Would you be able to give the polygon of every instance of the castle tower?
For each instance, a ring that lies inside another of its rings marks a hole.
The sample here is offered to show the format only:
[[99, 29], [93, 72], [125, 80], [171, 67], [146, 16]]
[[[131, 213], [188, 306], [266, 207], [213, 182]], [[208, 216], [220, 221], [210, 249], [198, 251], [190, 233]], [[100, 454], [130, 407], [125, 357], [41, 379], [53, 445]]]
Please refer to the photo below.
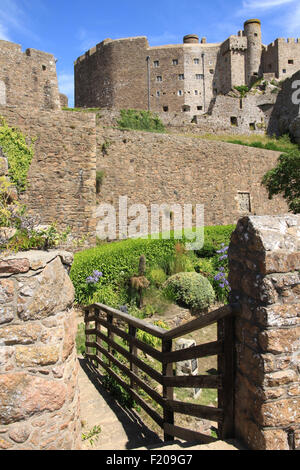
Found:
[[246, 21], [244, 25], [244, 34], [247, 38], [248, 45], [247, 49], [246, 60], [246, 82], [249, 87], [260, 77], [260, 71], [262, 55], [262, 41], [261, 24], [260, 20], [256, 19], [251, 19]]

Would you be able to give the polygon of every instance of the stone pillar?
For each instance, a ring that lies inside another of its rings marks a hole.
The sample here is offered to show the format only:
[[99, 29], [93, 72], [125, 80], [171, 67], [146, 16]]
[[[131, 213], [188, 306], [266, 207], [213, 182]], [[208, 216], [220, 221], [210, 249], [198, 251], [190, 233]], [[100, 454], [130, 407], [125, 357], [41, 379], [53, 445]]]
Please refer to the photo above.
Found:
[[237, 365], [235, 399], [235, 416], [236, 438], [242, 440], [250, 449], [261, 450], [285, 450], [300, 448], [300, 320], [300, 215], [286, 215], [279, 217], [260, 216], [246, 217], [240, 220], [233, 235], [229, 251], [230, 274], [229, 279], [232, 289], [232, 301], [240, 302], [241, 308], [236, 320], [236, 355]]
[[80, 448], [81, 430], [79, 412], [79, 395], [77, 383], [78, 373], [78, 363], [75, 345], [76, 325], [75, 315], [72, 309], [74, 298], [74, 289], [68, 274], [74, 256], [66, 252], [58, 251], [45, 252], [33, 251], [9, 256], [0, 260], [0, 449], [23, 450], [72, 450]]

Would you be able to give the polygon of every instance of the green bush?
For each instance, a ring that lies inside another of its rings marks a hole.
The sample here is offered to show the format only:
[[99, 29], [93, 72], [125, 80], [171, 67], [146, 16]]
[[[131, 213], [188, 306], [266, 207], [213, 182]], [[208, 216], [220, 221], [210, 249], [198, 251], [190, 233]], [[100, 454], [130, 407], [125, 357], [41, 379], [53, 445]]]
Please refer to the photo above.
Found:
[[[96, 247], [76, 254], [70, 275], [76, 292], [76, 302], [80, 304], [87, 304], [91, 303], [90, 286], [86, 283], [86, 279], [96, 270], [102, 271], [103, 275], [101, 282], [96, 287], [96, 291], [93, 295], [93, 299], [100, 298], [95, 296], [102, 290], [104, 286], [111, 286], [115, 293], [122, 292], [129, 283], [130, 277], [138, 272], [139, 262], [140, 256], [144, 254], [146, 258], [148, 269], [162, 267], [170, 255], [174, 254], [174, 250], [175, 240], [157, 240], [129, 239], [129, 240], [101, 245]], [[120, 304], [124, 303], [124, 294], [120, 299]]]
[[150, 282], [156, 286], [156, 287], [160, 287], [165, 282], [167, 278], [166, 274], [162, 268], [153, 268], [149, 273], [147, 277], [149, 278]]
[[149, 111], [141, 111], [129, 109], [130, 110], [124, 110], [120, 110], [121, 118], [118, 122], [118, 124], [121, 128], [130, 129], [140, 130], [154, 132], [164, 132], [165, 128], [163, 124], [158, 116], [153, 114]]
[[25, 191], [27, 187], [27, 175], [34, 155], [33, 148], [33, 144], [34, 140], [32, 138], [29, 145], [26, 141], [26, 137], [22, 134], [20, 130], [9, 127], [4, 119], [0, 115], [0, 145], [8, 161], [8, 174], [11, 181], [16, 187], [19, 192]]
[[168, 279], [164, 286], [169, 299], [171, 296], [178, 304], [188, 308], [195, 313], [205, 309], [213, 303], [215, 299], [215, 293], [209, 281], [203, 276], [195, 272], [191, 273], [180, 273], [173, 276]]

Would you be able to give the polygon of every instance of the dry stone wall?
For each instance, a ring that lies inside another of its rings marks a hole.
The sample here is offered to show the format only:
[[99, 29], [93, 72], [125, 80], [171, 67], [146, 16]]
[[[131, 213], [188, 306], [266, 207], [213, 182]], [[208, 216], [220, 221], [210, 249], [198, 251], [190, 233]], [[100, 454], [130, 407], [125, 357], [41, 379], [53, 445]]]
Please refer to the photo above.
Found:
[[28, 175], [29, 186], [21, 201], [26, 204], [29, 213], [40, 215], [42, 224], [49, 224], [55, 222], [62, 228], [71, 227], [73, 237], [81, 238], [90, 234], [92, 240], [95, 235], [96, 222], [93, 216], [96, 202], [96, 131], [94, 114], [80, 113], [61, 111], [51, 112], [9, 107], [0, 107], [0, 115], [4, 116], [9, 125], [18, 127], [28, 137], [36, 139], [34, 146], [34, 157]]
[[32, 251], [9, 256], [0, 260], [0, 449], [9, 450], [72, 450], [80, 448], [81, 429], [79, 416], [78, 373], [78, 363], [75, 345], [76, 325], [76, 318], [72, 308], [74, 297], [74, 289], [68, 274], [73, 258], [70, 253], [57, 251], [47, 252]]
[[300, 273], [300, 215], [273, 216], [247, 217], [241, 219], [233, 235], [229, 251], [230, 281], [232, 289], [232, 300], [240, 302], [241, 308], [236, 321], [236, 369], [235, 415], [236, 437], [244, 441], [249, 448], [256, 450], [287, 450], [300, 448]]

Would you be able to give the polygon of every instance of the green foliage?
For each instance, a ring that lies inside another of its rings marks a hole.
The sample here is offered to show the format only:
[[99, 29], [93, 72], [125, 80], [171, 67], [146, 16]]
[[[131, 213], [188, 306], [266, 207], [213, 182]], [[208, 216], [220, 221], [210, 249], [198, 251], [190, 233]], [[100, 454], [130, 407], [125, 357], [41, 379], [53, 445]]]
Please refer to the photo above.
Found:
[[96, 174], [96, 189], [97, 193], [99, 193], [104, 180], [105, 174], [105, 172], [103, 171], [97, 171]]
[[298, 147], [297, 145], [292, 143], [289, 135], [284, 135], [277, 138], [276, 137], [270, 138], [268, 142], [264, 142], [257, 140], [258, 141], [248, 142], [243, 140], [237, 139], [228, 139], [227, 142], [240, 145], [269, 150], [284, 152], [292, 150], [296, 150]]
[[33, 141], [32, 139], [30, 145], [27, 144], [25, 136], [21, 132], [20, 130], [9, 127], [3, 117], [0, 117], [0, 146], [7, 158], [8, 162], [8, 174], [11, 181], [16, 187], [19, 192], [25, 191], [27, 187], [27, 176], [30, 165], [34, 155], [33, 150]]
[[95, 441], [96, 441], [99, 439], [99, 435], [101, 432], [101, 427], [99, 426], [95, 426], [87, 433], [82, 433], [82, 440], [84, 441], [88, 440], [90, 442], [91, 446], [93, 446]]
[[240, 93], [241, 98], [244, 98], [249, 91], [249, 87], [244, 85], [240, 85], [242, 86], [237, 86], [233, 87]]
[[166, 274], [162, 268], [152, 268], [154, 269], [150, 270], [148, 277], [151, 283], [157, 287], [161, 287], [166, 280], [167, 278]]
[[300, 151], [298, 150], [283, 154], [280, 156], [276, 167], [265, 174], [263, 178], [262, 183], [266, 188], [269, 194], [271, 200], [273, 196], [281, 193], [286, 200], [290, 210], [295, 213], [300, 213]]
[[161, 133], [165, 131], [165, 128], [159, 117], [157, 115], [153, 114], [149, 111], [141, 111], [129, 109], [130, 110], [124, 110], [124, 109], [120, 111], [121, 118], [118, 122], [118, 126], [124, 129], [131, 129], [147, 131], [153, 132], [157, 132]]
[[[138, 271], [140, 256], [144, 254], [146, 258], [148, 269], [159, 267], [165, 263], [168, 257], [174, 253], [174, 247], [175, 243], [174, 239], [168, 240], [158, 240], [131, 239], [123, 241], [101, 245], [96, 247], [76, 254], [70, 275], [75, 288], [76, 296], [76, 301], [80, 304], [89, 304], [91, 299], [89, 289], [86, 280], [94, 270], [98, 270], [102, 272], [103, 276], [96, 292], [102, 290], [104, 286], [110, 285], [113, 290], [117, 293], [121, 292], [129, 283], [131, 276]], [[121, 299], [120, 304], [124, 303], [124, 299]]]
[[61, 243], [66, 241], [68, 236], [70, 232], [70, 228], [62, 232], [56, 228], [56, 224], [53, 224], [44, 229], [36, 230], [20, 229], [7, 243], [4, 248], [9, 252], [14, 252], [32, 250], [46, 250], [57, 247]]
[[215, 293], [209, 281], [203, 276], [195, 272], [191, 272], [189, 273], [179, 273], [169, 278], [165, 284], [165, 288], [167, 295], [175, 300], [178, 304], [190, 309], [194, 312], [199, 312], [210, 306], [215, 301]]
[[82, 323], [79, 325], [78, 326], [76, 338], [76, 347], [78, 355], [84, 355], [85, 353], [86, 348], [85, 344], [86, 340], [85, 329], [85, 325], [86, 324]]
[[200, 250], [196, 251], [197, 257], [203, 257], [210, 258], [215, 256], [217, 251], [222, 244], [229, 245], [232, 234], [236, 227], [235, 225], [230, 225], [226, 226], [209, 226], [204, 228], [204, 247]]

